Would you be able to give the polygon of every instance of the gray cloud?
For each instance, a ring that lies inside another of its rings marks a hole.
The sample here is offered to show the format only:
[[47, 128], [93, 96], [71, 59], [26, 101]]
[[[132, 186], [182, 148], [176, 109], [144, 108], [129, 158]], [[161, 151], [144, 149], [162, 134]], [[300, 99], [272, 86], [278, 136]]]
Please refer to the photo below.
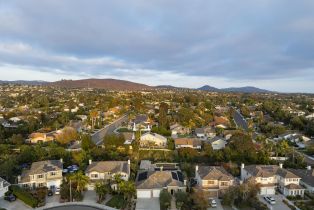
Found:
[[250, 0], [238, 1], [226, 0], [208, 1], [204, 0], [190, 1], [151, 1], [139, 0], [128, 2], [120, 0], [110, 1], [93, 0], [89, 1], [67, 0], [48, 0], [44, 1], [28, 0], [21, 1], [15, 0], [7, 1], [0, 1], [0, 64], [12, 64], [49, 72], [58, 71], [91, 76], [104, 74], [109, 75], [121, 74], [126, 75], [133, 71], [140, 69], [153, 72], [161, 72], [191, 76], [198, 76], [217, 77], [235, 80], [257, 80], [285, 78], [290, 79], [294, 77], [303, 78], [314, 78], [314, 25], [314, 2], [310, 0], [293, 1], [275, 0]]

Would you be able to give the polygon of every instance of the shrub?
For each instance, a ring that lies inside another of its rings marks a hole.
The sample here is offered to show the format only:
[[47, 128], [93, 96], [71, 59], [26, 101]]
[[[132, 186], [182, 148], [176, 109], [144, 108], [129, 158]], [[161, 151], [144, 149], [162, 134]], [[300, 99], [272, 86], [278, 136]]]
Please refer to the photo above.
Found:
[[36, 198], [33, 197], [30, 193], [23, 189], [17, 186], [11, 186], [12, 191], [15, 196], [26, 204], [32, 207], [33, 208], [37, 207], [39, 202]]
[[160, 198], [159, 196], [160, 204], [160, 209], [163, 210], [168, 208], [171, 204], [171, 196], [167, 190], [162, 190], [160, 193]]

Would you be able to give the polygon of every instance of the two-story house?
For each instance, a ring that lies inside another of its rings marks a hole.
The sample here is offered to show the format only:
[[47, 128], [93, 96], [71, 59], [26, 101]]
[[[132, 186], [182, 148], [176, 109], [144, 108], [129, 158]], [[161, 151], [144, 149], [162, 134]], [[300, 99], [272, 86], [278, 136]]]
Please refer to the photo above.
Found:
[[60, 160], [49, 160], [36, 162], [32, 163], [30, 169], [27, 169], [23, 171], [21, 176], [18, 176], [18, 184], [23, 187], [33, 189], [39, 187], [46, 187], [53, 190], [53, 189], [58, 188], [59, 188], [62, 182], [62, 177], [63, 163], [62, 159]]
[[214, 151], [215, 150], [219, 150], [225, 148], [225, 147], [227, 143], [226, 139], [222, 137], [218, 136], [216, 136], [212, 138], [209, 141], [209, 142], [211, 145]]
[[218, 166], [199, 166], [197, 165], [195, 169], [195, 178], [197, 182], [196, 188], [203, 190], [208, 197], [217, 197], [223, 195], [226, 189], [230, 188], [229, 187], [234, 185], [235, 183], [234, 177], [223, 168], [224, 167]]
[[286, 196], [290, 195], [291, 196], [299, 195], [302, 196], [304, 195], [304, 190], [299, 184], [301, 178], [289, 171], [283, 168], [281, 163], [279, 166], [275, 165], [252, 165], [246, 166], [243, 164], [241, 164], [241, 180], [245, 180], [251, 177], [253, 177], [256, 183], [260, 185], [260, 195], [274, 195], [276, 190], [277, 189]]
[[167, 144], [167, 138], [161, 135], [154, 133], [152, 133], [148, 132], [150, 133], [146, 133], [142, 135], [141, 134], [140, 141], [140, 146], [143, 147], [153, 146], [160, 147], [165, 147]]
[[307, 166], [307, 168], [305, 169], [289, 169], [289, 171], [290, 171], [300, 177], [301, 177], [300, 184], [305, 187], [308, 192], [313, 193], [314, 193], [314, 170], [311, 166]]
[[125, 180], [126, 181], [129, 179], [130, 175], [130, 160], [126, 161], [95, 161], [89, 160], [89, 164], [85, 171], [85, 175], [89, 177], [90, 181], [88, 188], [93, 190], [95, 182], [103, 180], [104, 181], [113, 180], [115, 176], [116, 175], [120, 175], [121, 179]]
[[0, 198], [4, 196], [5, 194], [9, 189], [8, 189], [10, 185], [10, 183], [5, 180], [4, 179], [0, 177]]

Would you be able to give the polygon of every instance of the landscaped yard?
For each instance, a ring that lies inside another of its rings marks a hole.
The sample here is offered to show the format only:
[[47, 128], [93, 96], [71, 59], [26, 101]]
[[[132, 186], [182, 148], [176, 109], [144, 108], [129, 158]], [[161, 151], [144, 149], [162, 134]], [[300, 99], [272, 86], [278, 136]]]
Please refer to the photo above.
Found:
[[122, 195], [115, 195], [105, 204], [108, 206], [119, 209], [123, 208], [127, 205], [127, 201], [125, 200], [124, 199]]

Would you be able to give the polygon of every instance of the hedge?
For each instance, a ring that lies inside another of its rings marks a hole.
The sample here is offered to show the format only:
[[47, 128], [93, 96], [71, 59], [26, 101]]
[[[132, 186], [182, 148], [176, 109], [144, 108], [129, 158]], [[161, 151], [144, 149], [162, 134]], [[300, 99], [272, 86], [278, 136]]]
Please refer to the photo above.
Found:
[[37, 207], [39, 202], [36, 198], [33, 197], [30, 193], [23, 189], [17, 186], [11, 186], [11, 191], [12, 189], [13, 193], [15, 196], [26, 204], [32, 207], [33, 208]]

